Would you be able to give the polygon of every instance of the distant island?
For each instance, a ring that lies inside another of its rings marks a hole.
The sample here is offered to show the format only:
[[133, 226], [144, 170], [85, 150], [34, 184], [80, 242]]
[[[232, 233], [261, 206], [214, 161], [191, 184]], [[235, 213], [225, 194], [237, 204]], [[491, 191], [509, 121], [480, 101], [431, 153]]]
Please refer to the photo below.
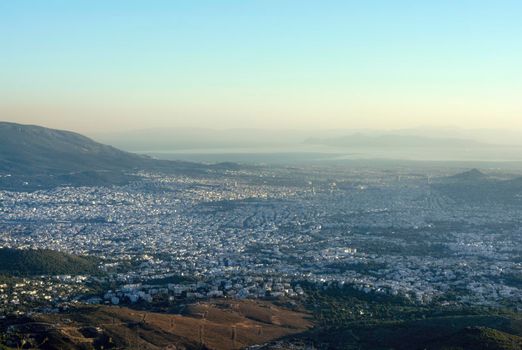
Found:
[[330, 138], [309, 138], [304, 141], [305, 144], [341, 147], [378, 147], [382, 148], [418, 147], [422, 148], [431, 147], [442, 147], [446, 148], [461, 147], [486, 147], [488, 144], [472, 140], [453, 138], [441, 138], [405, 135], [368, 135], [359, 133], [340, 137]]

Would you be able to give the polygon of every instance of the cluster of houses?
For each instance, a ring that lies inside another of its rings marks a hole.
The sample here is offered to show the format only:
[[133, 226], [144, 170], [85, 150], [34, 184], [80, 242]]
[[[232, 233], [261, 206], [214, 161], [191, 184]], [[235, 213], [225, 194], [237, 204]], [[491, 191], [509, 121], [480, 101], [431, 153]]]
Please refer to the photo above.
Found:
[[304, 289], [298, 284], [293, 284], [280, 278], [275, 279], [269, 278], [248, 278], [244, 279], [236, 278], [231, 280], [227, 279], [214, 280], [209, 282], [202, 282], [183, 284], [152, 285], [139, 283], [122, 285], [121, 287], [115, 290], [109, 290], [101, 297], [92, 297], [86, 300], [87, 303], [97, 304], [100, 303], [108, 303], [116, 305], [123, 303], [136, 303], [140, 302], [149, 303], [156, 301], [163, 302], [167, 301], [172, 302], [176, 302], [183, 301], [187, 302], [199, 299], [220, 298], [234, 298], [238, 299], [253, 298], [296, 298], [304, 296]]

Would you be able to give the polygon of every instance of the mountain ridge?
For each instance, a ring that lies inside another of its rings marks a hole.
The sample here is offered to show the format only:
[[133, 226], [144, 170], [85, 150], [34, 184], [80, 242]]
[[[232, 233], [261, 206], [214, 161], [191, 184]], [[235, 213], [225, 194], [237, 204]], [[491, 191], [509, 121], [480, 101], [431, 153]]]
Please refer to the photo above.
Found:
[[230, 168], [237, 168], [237, 164], [233, 165], [228, 164], [208, 165], [183, 161], [160, 160], [144, 155], [127, 152], [114, 147], [100, 143], [83, 135], [69, 131], [53, 129], [35, 125], [27, 125], [8, 122], [0, 122], [0, 189], [29, 191], [59, 186], [74, 186], [121, 185], [137, 179], [136, 173], [141, 170], [197, 175], [210, 172], [223, 171]]
[[114, 147], [99, 143], [83, 135], [74, 132], [47, 128], [35, 125], [26, 125], [8, 122], [0, 122], [0, 171], [17, 174], [54, 172], [70, 172], [119, 169], [123, 167], [129, 168], [136, 167], [149, 158], [134, 154], [120, 150]]

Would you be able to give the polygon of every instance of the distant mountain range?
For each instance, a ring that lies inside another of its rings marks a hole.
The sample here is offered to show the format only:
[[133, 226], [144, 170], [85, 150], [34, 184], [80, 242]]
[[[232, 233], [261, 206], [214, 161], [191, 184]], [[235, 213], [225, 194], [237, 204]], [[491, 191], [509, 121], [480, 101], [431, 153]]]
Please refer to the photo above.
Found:
[[454, 138], [443, 138], [427, 137], [408, 135], [369, 135], [357, 133], [351, 135], [332, 138], [310, 138], [305, 140], [305, 144], [318, 145], [340, 147], [347, 147], [356, 148], [361, 147], [394, 148], [407, 147], [405, 148], [415, 147], [419, 148], [434, 147], [454, 148], [455, 147], [482, 147], [487, 146], [487, 144], [471, 140]]
[[307, 145], [315, 145], [334, 144], [338, 147], [380, 145], [392, 144], [394, 146], [406, 145], [465, 146], [489, 146], [493, 145], [514, 146], [521, 146], [522, 132], [513, 130], [464, 130], [457, 128], [429, 128], [386, 130], [364, 129], [271, 129], [249, 128], [237, 129], [183, 128], [171, 128], [167, 127], [126, 131], [97, 132], [92, 134], [95, 139], [129, 151], [145, 151], [223, 148], [274, 148], [293, 147]]
[[32, 190], [62, 185], [70, 185], [75, 186], [84, 185], [88, 186], [97, 185], [124, 184], [136, 178], [132, 174], [141, 169], [172, 172], [197, 173], [222, 170], [237, 165], [227, 164], [220, 164], [213, 166], [187, 162], [169, 161], [153, 159], [147, 156], [126, 152], [113, 147], [96, 142], [89, 138], [73, 132], [46, 128], [41, 126], [27, 125], [5, 122], [0, 122], [0, 188], [14, 190]]
[[[302, 156], [308, 154], [307, 160], [317, 161], [317, 154], [333, 154], [337, 156], [343, 153], [346, 158], [351, 158], [436, 161], [522, 161], [522, 144], [513, 136], [519, 133], [499, 132], [490, 137], [486, 134], [473, 131], [465, 132], [459, 129], [406, 129], [402, 130], [338, 129], [333, 130], [321, 129], [215, 129], [193, 128], [159, 128], [114, 132], [99, 132], [91, 134], [95, 139], [127, 151], [150, 154], [162, 159], [184, 159], [192, 161], [204, 160], [208, 161], [237, 159], [239, 161], [248, 163], [252, 160], [243, 156], [247, 154], [263, 154], [269, 156], [264, 158], [263, 163], [279, 162], [277, 155], [285, 153], [302, 157], [299, 162], [305, 160]], [[220, 154], [228, 157], [215, 157]]]

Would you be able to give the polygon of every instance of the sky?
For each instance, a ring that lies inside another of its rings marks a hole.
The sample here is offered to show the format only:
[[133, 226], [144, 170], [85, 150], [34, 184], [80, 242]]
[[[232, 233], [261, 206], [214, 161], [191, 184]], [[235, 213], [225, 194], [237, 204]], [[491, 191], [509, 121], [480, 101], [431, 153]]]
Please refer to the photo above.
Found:
[[362, 129], [393, 129], [423, 127], [493, 128], [522, 129], [522, 0], [445, 0], [429, 1], [407, 0], [251, 0], [178, 0], [174, 1], [92, 0], [0, 1], [0, 120], [35, 124], [84, 132], [115, 131], [155, 128]]

